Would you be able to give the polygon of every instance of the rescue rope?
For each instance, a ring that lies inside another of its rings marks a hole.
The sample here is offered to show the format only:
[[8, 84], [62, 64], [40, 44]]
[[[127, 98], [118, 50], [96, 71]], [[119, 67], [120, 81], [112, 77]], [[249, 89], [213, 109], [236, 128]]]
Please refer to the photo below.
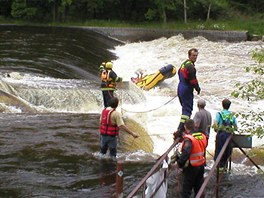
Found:
[[140, 135], [140, 137], [149, 136], [154, 136], [167, 135], [173, 135], [173, 133], [166, 133], [162, 134], [156, 134], [144, 135]]
[[155, 108], [149, 110], [143, 111], [137, 111], [139, 112], [135, 111], [130, 111], [125, 109], [121, 107], [122, 110], [126, 112], [133, 113], [147, 113], [158, 109], [168, 104], [178, 96], [179, 95], [175, 95], [175, 96], [163, 104]]

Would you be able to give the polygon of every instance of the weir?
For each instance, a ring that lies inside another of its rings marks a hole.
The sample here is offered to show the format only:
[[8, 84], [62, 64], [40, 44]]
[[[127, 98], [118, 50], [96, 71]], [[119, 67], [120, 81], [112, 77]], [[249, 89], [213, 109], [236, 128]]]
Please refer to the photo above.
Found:
[[[18, 79], [2, 78], [1, 82], [2, 86], [0, 90], [4, 89], [2, 95], [2, 102], [5, 98], [5, 103], [7, 106], [14, 105], [23, 109], [23, 112], [32, 112], [33, 109], [38, 109], [39, 112], [98, 112], [102, 107], [103, 102], [102, 99], [102, 95], [99, 82], [91, 82], [84, 80], [71, 80], [63, 79], [41, 78], [29, 78], [31, 79], [24, 78]], [[141, 90], [131, 82], [126, 81], [119, 84], [117, 88], [116, 95], [120, 98], [121, 102], [125, 102], [128, 104], [135, 104], [145, 102], [145, 97]]]
[[247, 31], [231, 31], [209, 30], [182, 30], [166, 29], [162, 29], [130, 28], [124, 28], [104, 27], [82, 27], [80, 28], [92, 30], [94, 31], [113, 38], [116, 38], [122, 41], [127, 42], [149, 41], [163, 37], [169, 37], [181, 34], [185, 39], [189, 39], [194, 37], [201, 36], [211, 41], [219, 41], [238, 42], [245, 41], [249, 40], [249, 36]]

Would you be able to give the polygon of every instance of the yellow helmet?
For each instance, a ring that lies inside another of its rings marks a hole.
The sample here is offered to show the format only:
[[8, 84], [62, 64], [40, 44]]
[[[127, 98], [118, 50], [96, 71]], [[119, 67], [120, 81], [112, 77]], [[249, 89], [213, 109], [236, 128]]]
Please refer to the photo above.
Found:
[[113, 65], [113, 63], [112, 62], [108, 62], [105, 64], [105, 68], [108, 69], [112, 69]]

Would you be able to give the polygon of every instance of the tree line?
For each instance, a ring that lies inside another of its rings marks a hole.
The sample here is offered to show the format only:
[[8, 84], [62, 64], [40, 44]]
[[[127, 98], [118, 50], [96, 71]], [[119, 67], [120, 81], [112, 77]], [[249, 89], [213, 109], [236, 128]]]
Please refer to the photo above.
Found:
[[169, 21], [176, 21], [201, 20], [205, 21], [210, 19], [217, 20], [227, 20], [239, 16], [254, 16], [263, 17], [264, 9], [264, 1], [256, 0], [0, 0], [0, 17], [4, 19], [14, 19], [32, 22], [42, 23], [76, 21], [81, 22], [89, 20], [116, 20], [128, 22], [162, 21], [165, 23]]

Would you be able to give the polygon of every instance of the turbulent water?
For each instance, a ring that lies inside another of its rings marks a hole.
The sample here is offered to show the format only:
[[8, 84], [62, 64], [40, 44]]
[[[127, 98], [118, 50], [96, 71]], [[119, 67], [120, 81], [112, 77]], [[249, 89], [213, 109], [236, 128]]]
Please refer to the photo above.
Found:
[[[102, 61], [113, 60], [114, 68], [118, 75], [123, 77], [126, 82], [119, 86], [117, 94], [121, 101], [120, 109], [124, 116], [127, 124], [141, 135], [140, 140], [134, 140], [128, 136], [121, 136], [118, 159], [125, 161], [125, 195], [132, 190], [137, 183], [150, 168], [156, 158], [156, 154], [160, 155], [172, 144], [172, 133], [177, 127], [181, 110], [176, 95], [177, 77], [168, 79], [150, 91], [139, 90], [136, 86], [128, 82], [136, 69], [141, 68], [147, 73], [152, 73], [169, 63], [178, 67], [182, 61], [186, 59], [188, 49], [194, 47], [199, 48], [199, 56], [196, 64], [198, 80], [202, 89], [201, 96], [195, 96], [195, 101], [201, 97], [207, 101], [207, 107], [213, 115], [222, 108], [220, 103], [223, 98], [228, 97], [234, 88], [235, 83], [249, 81], [254, 76], [244, 73], [243, 67], [252, 64], [256, 64], [250, 57], [251, 50], [262, 47], [263, 42], [251, 42], [229, 43], [224, 41], [218, 42], [211, 42], [201, 37], [186, 40], [180, 35], [169, 38], [162, 38], [148, 42], [143, 42], [124, 44], [91, 31], [70, 28], [32, 27], [0, 26], [0, 59], [1, 89], [0, 114], [1, 124], [0, 145], [1, 151], [0, 174], [0, 197], [110, 197], [114, 190], [115, 170], [116, 163], [108, 160], [99, 160], [98, 155], [98, 122], [99, 114], [102, 108], [102, 99], [99, 87], [98, 72], [98, 66]], [[260, 186], [263, 186], [263, 180], [256, 173], [256, 167], [243, 164], [246, 160], [232, 164], [232, 174], [224, 180], [224, 184], [221, 189], [221, 197], [262, 197], [264, 193]], [[241, 110], [246, 111], [253, 106], [257, 110], [262, 103], [250, 104], [246, 101], [231, 98], [232, 102], [231, 111]], [[210, 134], [209, 152], [213, 153], [214, 143], [214, 132]], [[260, 140], [253, 138], [253, 146], [258, 146], [262, 144]]]

